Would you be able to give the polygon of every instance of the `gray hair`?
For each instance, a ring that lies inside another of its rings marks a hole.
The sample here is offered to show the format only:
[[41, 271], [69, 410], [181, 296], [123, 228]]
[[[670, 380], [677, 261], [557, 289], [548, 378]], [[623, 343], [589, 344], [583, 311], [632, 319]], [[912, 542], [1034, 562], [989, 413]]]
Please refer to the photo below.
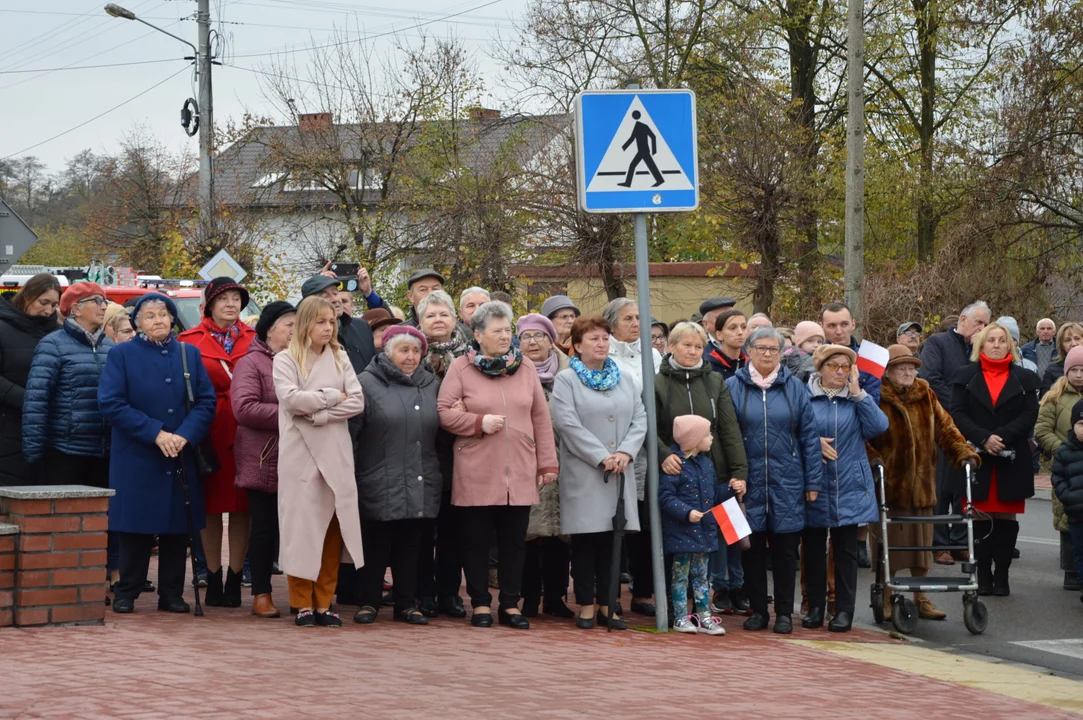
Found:
[[163, 308], [167, 307], [164, 301], [156, 299], [149, 299], [140, 304], [139, 312], [132, 320], [133, 327], [139, 331], [141, 323], [140, 320], [145, 310], [153, 308], [163, 307]]
[[754, 345], [759, 339], [773, 339], [777, 341], [780, 349], [785, 346], [785, 339], [778, 329], [771, 326], [762, 326], [752, 331], [747, 338], [746, 345], [750, 347]]
[[964, 316], [971, 317], [973, 313], [979, 310], [983, 310], [989, 313], [991, 320], [991, 310], [988, 304], [982, 300], [978, 300], [964, 307], [960, 312], [960, 319]]
[[1050, 318], [1043, 318], [1037, 322], [1036, 327], [1036, 331], [1042, 324], [1047, 322], [1053, 325], [1054, 330], [1058, 329], [1057, 328], [1056, 323]]
[[484, 332], [491, 321], [497, 318], [506, 318], [514, 327], [514, 318], [512, 308], [506, 303], [498, 301], [491, 301], [481, 305], [475, 312], [471, 320], [471, 328], [475, 331]]
[[417, 337], [408, 333], [400, 333], [391, 337], [382, 347], [384, 354], [390, 356], [393, 349], [398, 345], [404, 342], [412, 342], [420, 349], [422, 346], [421, 340]]
[[603, 310], [603, 317], [612, 329], [616, 326], [620, 315], [625, 307], [629, 305], [637, 305], [636, 301], [626, 297], [614, 299], [607, 304]]
[[460, 307], [467, 296], [473, 294], [483, 294], [487, 299], [491, 299], [490, 292], [485, 288], [474, 286], [462, 291], [460, 295]]
[[431, 304], [441, 304], [446, 306], [453, 317], [457, 315], [457, 310], [453, 300], [449, 294], [442, 290], [434, 290], [427, 295], [418, 303], [416, 308], [417, 318], [420, 321]]

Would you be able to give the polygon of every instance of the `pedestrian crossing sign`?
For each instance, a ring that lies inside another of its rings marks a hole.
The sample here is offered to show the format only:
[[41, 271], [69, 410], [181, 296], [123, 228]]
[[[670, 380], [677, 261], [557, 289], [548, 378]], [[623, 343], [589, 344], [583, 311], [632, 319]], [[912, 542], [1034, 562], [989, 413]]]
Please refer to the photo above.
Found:
[[695, 96], [691, 90], [637, 90], [585, 91], [577, 95], [575, 107], [579, 207], [586, 212], [599, 213], [676, 212], [695, 210], [699, 203]]

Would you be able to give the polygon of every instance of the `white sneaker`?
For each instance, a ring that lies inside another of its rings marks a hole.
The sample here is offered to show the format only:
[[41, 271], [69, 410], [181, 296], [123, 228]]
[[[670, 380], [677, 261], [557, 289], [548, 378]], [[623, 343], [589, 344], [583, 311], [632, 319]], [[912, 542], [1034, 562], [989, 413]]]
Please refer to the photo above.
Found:
[[720, 619], [711, 615], [699, 619], [699, 628], [697, 632], [710, 635], [726, 635], [725, 629], [722, 625]]
[[700, 632], [698, 618], [694, 615], [689, 615], [676, 620], [673, 627], [677, 632], [694, 634]]

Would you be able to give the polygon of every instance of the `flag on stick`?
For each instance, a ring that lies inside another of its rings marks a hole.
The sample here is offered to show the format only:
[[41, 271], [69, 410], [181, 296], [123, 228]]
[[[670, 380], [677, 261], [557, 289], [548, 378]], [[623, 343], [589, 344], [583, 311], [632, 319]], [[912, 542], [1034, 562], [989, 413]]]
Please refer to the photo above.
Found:
[[710, 511], [716, 520], [728, 545], [732, 545], [751, 534], [750, 528], [736, 498], [731, 498], [714, 507]]
[[885, 348], [876, 344], [863, 339], [860, 344], [857, 359], [857, 365], [858, 369], [868, 373], [879, 379], [883, 376], [890, 357], [889, 351]]

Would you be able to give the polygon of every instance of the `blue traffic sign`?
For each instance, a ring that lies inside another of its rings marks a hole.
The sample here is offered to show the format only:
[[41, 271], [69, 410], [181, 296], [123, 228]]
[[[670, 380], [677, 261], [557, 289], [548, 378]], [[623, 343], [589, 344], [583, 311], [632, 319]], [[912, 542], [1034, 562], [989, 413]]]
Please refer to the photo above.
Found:
[[576, 99], [578, 195], [580, 209], [592, 213], [619, 213], [691, 211], [698, 207], [699, 195], [695, 96], [691, 90], [616, 90], [612, 91], [583, 91]]

